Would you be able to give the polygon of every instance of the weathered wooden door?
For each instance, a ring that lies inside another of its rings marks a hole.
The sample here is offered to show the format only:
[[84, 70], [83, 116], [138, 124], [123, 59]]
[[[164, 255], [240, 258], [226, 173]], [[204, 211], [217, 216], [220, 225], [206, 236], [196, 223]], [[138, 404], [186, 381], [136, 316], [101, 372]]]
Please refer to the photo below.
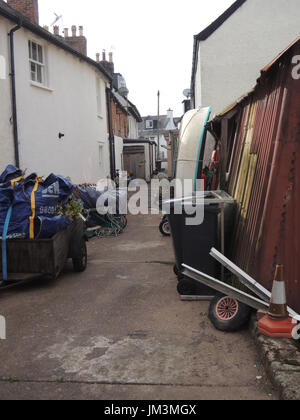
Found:
[[141, 153], [136, 155], [136, 178], [141, 179], [145, 179], [145, 153]]
[[145, 162], [146, 164], [145, 157], [145, 151], [144, 147], [125, 147], [124, 150], [124, 170], [127, 171], [136, 178], [139, 179], [145, 179]]

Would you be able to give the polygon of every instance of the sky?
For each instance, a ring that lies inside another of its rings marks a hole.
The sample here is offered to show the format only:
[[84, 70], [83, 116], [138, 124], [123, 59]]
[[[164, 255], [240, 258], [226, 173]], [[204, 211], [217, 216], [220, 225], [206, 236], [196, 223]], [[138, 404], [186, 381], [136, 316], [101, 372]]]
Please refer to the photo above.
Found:
[[143, 0], [113, 0], [109, 1], [93, 0], [39, 0], [40, 16], [40, 24], [50, 26], [55, 18], [54, 13], [62, 17], [58, 23], [61, 27], [61, 32], [65, 28], [75, 25], [84, 27], [84, 33], [88, 40], [88, 55], [95, 59], [96, 52], [112, 51], [114, 55], [115, 71], [121, 73], [125, 78], [129, 92], [129, 99], [136, 105], [143, 116], [157, 115], [157, 91], [161, 91], [161, 114], [165, 114], [168, 108], [174, 109], [174, 116], [181, 116], [183, 112], [182, 103], [184, 98], [183, 90], [190, 87], [193, 47], [193, 36], [205, 28], [233, 3], [233, 0], [154, 0], [150, 2]]

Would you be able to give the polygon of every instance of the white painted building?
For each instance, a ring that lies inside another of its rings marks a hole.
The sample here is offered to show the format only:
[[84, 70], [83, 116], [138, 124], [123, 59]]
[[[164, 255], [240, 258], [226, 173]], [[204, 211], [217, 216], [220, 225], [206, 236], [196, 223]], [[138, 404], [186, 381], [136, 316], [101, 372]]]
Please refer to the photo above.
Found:
[[[179, 118], [174, 118], [173, 112], [170, 108], [167, 112], [167, 115], [160, 116], [158, 128], [158, 116], [151, 116], [143, 117], [143, 121], [139, 125], [139, 137], [149, 140], [153, 142], [158, 146], [159, 143], [159, 151], [158, 161], [161, 161], [161, 169], [167, 172], [168, 170], [168, 161], [171, 148], [170, 142], [170, 138], [171, 134], [178, 134], [178, 128]], [[159, 136], [159, 142], [158, 141], [158, 134]]]
[[114, 136], [115, 152], [115, 167], [116, 171], [122, 171], [124, 170], [123, 157], [124, 144], [123, 143], [123, 138], [116, 136]]
[[237, 99], [254, 86], [262, 68], [291, 43], [300, 33], [300, 9], [299, 0], [238, 0], [221, 16], [207, 28], [195, 37], [193, 70], [191, 91], [193, 104], [195, 108], [203, 106], [211, 106], [213, 115], [218, 114]]
[[[135, 139], [139, 139], [139, 125], [142, 121], [140, 114], [136, 106], [129, 100], [127, 96], [129, 92], [126, 86], [126, 82], [123, 76], [118, 73], [114, 74], [114, 86], [113, 93], [114, 97], [118, 103], [118, 104], [122, 109], [127, 116], [128, 124], [128, 134], [123, 138]], [[118, 84], [119, 80], [121, 80], [120, 84], [121, 89]]]
[[129, 115], [128, 117], [128, 121], [129, 131], [128, 138], [133, 139], [138, 139], [139, 137], [139, 122], [136, 117], [132, 116], [134, 115]]
[[[106, 89], [111, 81], [109, 73], [99, 64], [70, 47], [63, 38], [51, 34], [30, 20], [23, 17], [20, 28], [14, 33], [14, 47], [18, 140], [18, 147], [20, 159], [20, 167], [45, 176], [52, 172], [68, 176], [76, 183], [91, 182], [110, 176], [109, 133], [106, 102]], [[10, 44], [8, 34], [20, 21], [20, 15], [0, 0], [0, 162], [0, 172], [7, 164], [15, 163], [11, 78]]]

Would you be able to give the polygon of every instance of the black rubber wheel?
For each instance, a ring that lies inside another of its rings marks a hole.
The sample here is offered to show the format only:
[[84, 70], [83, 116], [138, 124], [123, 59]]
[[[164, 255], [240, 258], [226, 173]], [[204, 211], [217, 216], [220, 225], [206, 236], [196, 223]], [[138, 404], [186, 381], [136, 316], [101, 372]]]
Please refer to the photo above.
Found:
[[180, 271], [177, 277], [178, 281], [179, 282], [185, 279], [184, 273], [183, 275]]
[[164, 236], [169, 237], [171, 236], [171, 232], [169, 223], [168, 219], [164, 218], [161, 222], [159, 226], [160, 233]]
[[186, 278], [182, 275], [181, 275], [179, 276], [178, 277], [178, 281], [177, 290], [180, 296], [194, 296], [196, 293], [197, 295], [197, 289], [195, 283], [193, 280]]
[[179, 270], [177, 264], [175, 264], [173, 268], [174, 273], [177, 277], [179, 274]]
[[128, 221], [126, 216], [122, 214], [123, 215], [117, 216], [116, 215], [116, 220], [120, 225], [120, 226], [122, 229], [123, 230], [127, 227]]
[[177, 265], [175, 264], [173, 268], [174, 273], [176, 276], [178, 280], [178, 282], [179, 282], [184, 279], [185, 279], [185, 277], [180, 270], [179, 270]]
[[126, 228], [128, 224], [128, 220], [126, 216], [125, 215], [121, 215], [123, 216], [120, 216], [120, 221], [123, 229], [124, 229]]
[[250, 307], [244, 304], [237, 301], [237, 300], [221, 294], [217, 294], [211, 302], [209, 310], [209, 318], [210, 320], [217, 330], [227, 332], [235, 332], [241, 330], [249, 321], [252, 311]]
[[87, 267], [87, 248], [86, 241], [84, 240], [82, 240], [80, 252], [80, 257], [72, 259], [73, 263], [73, 267], [74, 271], [79, 273], [85, 271]]

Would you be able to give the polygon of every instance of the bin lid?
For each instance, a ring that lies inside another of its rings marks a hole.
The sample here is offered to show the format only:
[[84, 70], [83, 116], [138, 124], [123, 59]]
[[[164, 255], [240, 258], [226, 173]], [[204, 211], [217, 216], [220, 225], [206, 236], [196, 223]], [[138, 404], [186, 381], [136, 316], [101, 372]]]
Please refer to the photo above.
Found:
[[194, 193], [190, 196], [164, 201], [164, 204], [173, 204], [178, 203], [195, 205], [196, 204], [202, 204], [206, 205], [215, 204], [215, 205], [222, 204], [233, 204], [236, 202], [234, 198], [224, 191], [205, 191], [201, 192], [199, 191]]

